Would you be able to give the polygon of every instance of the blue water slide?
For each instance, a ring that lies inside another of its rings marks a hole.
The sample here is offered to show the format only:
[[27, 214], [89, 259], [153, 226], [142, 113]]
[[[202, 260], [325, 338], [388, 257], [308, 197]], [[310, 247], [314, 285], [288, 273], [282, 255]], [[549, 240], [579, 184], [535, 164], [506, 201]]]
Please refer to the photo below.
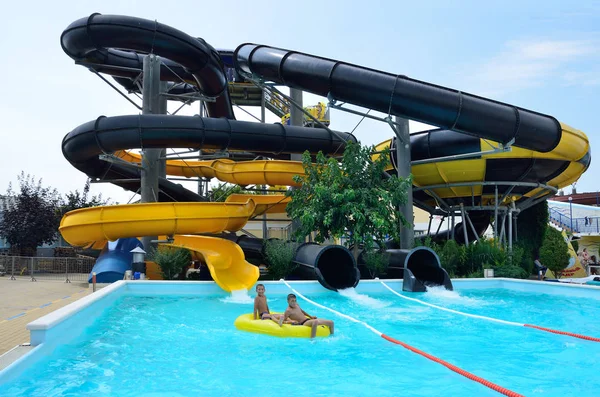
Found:
[[96, 283], [111, 283], [123, 279], [126, 270], [132, 270], [133, 255], [130, 251], [137, 247], [143, 247], [142, 243], [136, 238], [124, 238], [113, 241], [109, 241], [100, 254], [88, 278], [88, 282], [92, 282], [92, 274], [96, 272]]

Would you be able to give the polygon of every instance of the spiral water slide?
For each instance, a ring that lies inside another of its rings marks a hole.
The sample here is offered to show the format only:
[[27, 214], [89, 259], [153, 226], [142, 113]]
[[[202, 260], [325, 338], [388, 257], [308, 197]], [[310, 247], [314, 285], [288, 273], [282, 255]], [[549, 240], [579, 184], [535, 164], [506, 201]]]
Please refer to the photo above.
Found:
[[[484, 181], [496, 176], [521, 179], [557, 185], [573, 183], [585, 170], [590, 162], [589, 145], [584, 134], [548, 116], [513, 106], [408, 78], [316, 56], [256, 44], [242, 44], [232, 54], [236, 71], [243, 76], [270, 81], [367, 108], [432, 124], [441, 129], [411, 137], [413, 159], [460, 154], [473, 147], [485, 148], [496, 143], [513, 145], [513, 152], [460, 160], [413, 166], [416, 186], [468, 181]], [[141, 71], [144, 54], [153, 53], [162, 57], [161, 80], [169, 82], [169, 93], [184, 93], [194, 89], [216, 99], [207, 103], [208, 117], [149, 115], [102, 117], [79, 126], [63, 139], [63, 154], [72, 165], [91, 177], [115, 180], [115, 184], [134, 191], [139, 188], [140, 170], [128, 165], [105, 161], [101, 154], [116, 153], [126, 157], [124, 150], [139, 148], [195, 148], [221, 150], [238, 150], [275, 157], [304, 151], [332, 153], [341, 150], [353, 136], [322, 129], [235, 121], [220, 54], [204, 41], [157, 22], [132, 17], [95, 14], [72, 23], [61, 35], [62, 49], [79, 64], [116, 78], [122, 85], [131, 87]], [[85, 210], [64, 216], [60, 229], [66, 240], [75, 245], [116, 238], [149, 235], [204, 233], [239, 230], [256, 209], [255, 202], [230, 202], [218, 209], [202, 210], [202, 197], [161, 177], [159, 201], [181, 201], [175, 204], [143, 204], [137, 218], [131, 218], [132, 207], [126, 206]], [[231, 178], [236, 183], [270, 184], [274, 176], [283, 173], [270, 171], [282, 166], [286, 178], [298, 170], [298, 164], [267, 161], [253, 165], [263, 169], [253, 175], [259, 179], [248, 179], [250, 172], [234, 172], [249, 166], [248, 162], [233, 164], [221, 160], [211, 166], [196, 164], [196, 170], [179, 163], [167, 163], [169, 173], [189, 176], [203, 169], [210, 177]], [[491, 194], [483, 186], [475, 196], [471, 188], [437, 187], [432, 190], [441, 197], [459, 200], [476, 197], [481, 202]], [[248, 286], [253, 277], [240, 277], [238, 285]], [[536, 194], [535, 188], [519, 193], [519, 197]], [[245, 263], [223, 270], [235, 273], [238, 267], [245, 268]], [[424, 194], [423, 203], [435, 201], [432, 195]], [[223, 220], [234, 211], [233, 222]], [[113, 214], [109, 220], [102, 217], [104, 212]], [[523, 169], [520, 174], [514, 169], [516, 163]], [[501, 171], [505, 167], [512, 167], [506, 175]]]
[[[149, 115], [102, 117], [79, 126], [64, 138], [62, 146], [64, 156], [75, 167], [91, 177], [113, 180], [115, 184], [134, 191], [139, 188], [140, 170], [129, 165], [107, 161], [99, 155], [111, 153], [122, 154], [123, 150], [139, 148], [179, 148], [226, 149], [273, 153], [293, 153], [343, 150], [346, 141], [355, 139], [347, 134], [312, 128], [251, 123], [234, 120], [222, 63], [216, 51], [203, 41], [164, 25], [137, 18], [96, 14], [74, 22], [62, 33], [61, 42], [64, 51], [78, 63], [119, 78], [135, 78], [142, 69], [143, 54], [153, 52], [163, 58], [161, 78], [171, 82], [170, 92], [188, 91], [192, 85], [208, 96], [215, 97], [215, 102], [207, 102], [209, 118], [196, 117]], [[282, 209], [267, 201], [275, 198], [240, 199], [223, 203], [199, 203], [203, 198], [162, 177], [159, 181], [161, 203], [123, 205], [77, 210], [66, 215], [61, 222], [60, 231], [68, 243], [78, 246], [94, 244], [99, 247], [104, 241], [149, 235], [175, 236], [171, 245], [184, 246], [204, 257], [216, 282], [226, 291], [250, 288], [258, 278], [258, 269], [246, 261], [237, 244], [224, 240], [217, 245], [214, 239], [193, 234], [217, 234], [226, 231], [239, 231], [251, 217], [264, 212], [266, 206], [271, 211]], [[250, 184], [268, 184], [277, 180], [277, 170], [264, 169], [256, 162], [250, 174], [238, 168], [233, 172]], [[214, 166], [210, 171], [220, 173], [223, 167]], [[350, 257], [352, 271], [356, 272], [354, 259]], [[228, 166], [227, 161], [220, 161], [220, 165]], [[187, 83], [180, 83], [182, 77]]]

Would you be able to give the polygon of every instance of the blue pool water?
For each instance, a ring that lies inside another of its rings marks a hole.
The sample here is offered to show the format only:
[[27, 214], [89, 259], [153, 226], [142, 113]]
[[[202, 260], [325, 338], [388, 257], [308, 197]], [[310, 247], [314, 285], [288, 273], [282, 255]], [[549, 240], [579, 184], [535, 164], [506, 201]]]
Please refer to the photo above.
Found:
[[[0, 396], [273, 396], [278, 395], [313, 396], [336, 395], [411, 396], [495, 396], [499, 394], [403, 348], [385, 341], [364, 327], [299, 299], [301, 306], [311, 314], [336, 320], [336, 335], [326, 339], [283, 339], [247, 333], [234, 329], [233, 322], [238, 315], [252, 310], [252, 299], [233, 299], [220, 296], [126, 296], [100, 314], [93, 326], [30, 367], [16, 379], [0, 386]], [[502, 386], [527, 396], [598, 396], [600, 382], [595, 374], [600, 358], [600, 344], [525, 328], [508, 326], [465, 317], [406, 301], [389, 292], [359, 294], [352, 291], [304, 294], [319, 303], [369, 323], [380, 331]], [[586, 334], [600, 337], [600, 318], [594, 316], [600, 300], [511, 291], [506, 289], [467, 289], [457, 292], [433, 290], [425, 294], [405, 294], [434, 304], [466, 312]], [[284, 295], [269, 296], [271, 310], [282, 310], [286, 305]]]

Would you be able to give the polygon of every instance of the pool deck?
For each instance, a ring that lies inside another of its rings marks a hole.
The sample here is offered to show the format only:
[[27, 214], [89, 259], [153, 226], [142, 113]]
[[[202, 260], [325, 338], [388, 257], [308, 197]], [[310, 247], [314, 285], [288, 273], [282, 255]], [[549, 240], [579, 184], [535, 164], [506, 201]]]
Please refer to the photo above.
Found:
[[29, 277], [20, 278], [11, 281], [9, 276], [0, 277], [0, 356], [19, 345], [30, 342], [30, 333], [25, 326], [30, 322], [71, 303], [91, 293], [93, 289], [85, 287], [86, 283], [65, 283], [61, 281], [51, 281], [39, 280], [35, 282], [31, 282]]

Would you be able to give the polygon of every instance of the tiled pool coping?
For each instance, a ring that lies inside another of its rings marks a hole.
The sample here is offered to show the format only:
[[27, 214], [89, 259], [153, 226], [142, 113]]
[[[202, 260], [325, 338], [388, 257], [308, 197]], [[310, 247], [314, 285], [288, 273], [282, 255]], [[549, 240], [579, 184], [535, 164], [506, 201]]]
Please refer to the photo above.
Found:
[[[230, 295], [211, 281], [175, 281], [124, 280], [118, 281], [55, 311], [33, 321], [27, 325], [30, 335], [32, 349], [0, 371], [0, 384], [17, 376], [41, 356], [48, 354], [59, 344], [65, 342], [84, 331], [105, 308], [113, 304], [117, 299], [125, 294], [129, 295], [180, 296], [190, 295], [201, 296]], [[468, 289], [506, 288], [512, 290], [555, 294], [572, 297], [600, 297], [600, 287], [596, 286], [500, 278], [486, 278], [482, 279], [452, 279], [455, 290]], [[388, 292], [380, 282], [384, 281], [391, 289], [402, 291], [402, 280], [362, 280], [356, 288], [357, 293], [371, 293]], [[291, 286], [301, 292], [313, 296], [328, 293], [317, 281], [287, 281]], [[264, 281], [268, 295], [285, 295], [292, 291], [280, 281]]]

